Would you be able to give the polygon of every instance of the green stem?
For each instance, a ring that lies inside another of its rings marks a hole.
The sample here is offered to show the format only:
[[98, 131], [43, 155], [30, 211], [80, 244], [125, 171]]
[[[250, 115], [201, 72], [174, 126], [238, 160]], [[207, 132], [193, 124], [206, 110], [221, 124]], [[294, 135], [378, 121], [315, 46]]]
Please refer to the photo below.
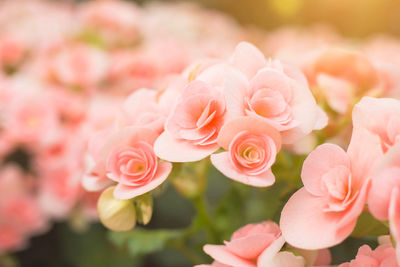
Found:
[[172, 242], [170, 243], [171, 247], [172, 247], [178, 250], [188, 259], [195, 265], [201, 264], [204, 263], [203, 259], [196, 254], [196, 253], [191, 250], [181, 242]]
[[215, 228], [213, 223], [208, 214], [205, 201], [202, 195], [193, 199], [193, 203], [196, 208], [197, 212], [198, 219], [201, 225], [202, 225], [206, 228], [209, 239], [211, 243], [215, 243], [219, 242], [219, 235]]

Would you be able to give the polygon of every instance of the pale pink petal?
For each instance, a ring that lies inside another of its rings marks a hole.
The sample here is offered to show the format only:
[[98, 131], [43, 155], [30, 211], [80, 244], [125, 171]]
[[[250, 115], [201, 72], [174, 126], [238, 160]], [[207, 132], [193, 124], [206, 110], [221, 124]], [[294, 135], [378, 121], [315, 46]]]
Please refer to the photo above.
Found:
[[272, 138], [277, 147], [277, 151], [280, 151], [281, 139], [278, 131], [267, 123], [260, 119], [253, 117], [238, 117], [231, 120], [226, 123], [221, 129], [218, 136], [218, 144], [225, 149], [228, 150], [231, 142], [239, 132], [246, 131], [256, 134], [261, 134], [266, 135]]
[[248, 81], [240, 72], [232, 71], [228, 71], [226, 75], [226, 79], [223, 91], [225, 99], [228, 116], [228, 120], [236, 117], [245, 115], [245, 98], [249, 89]]
[[88, 173], [84, 175], [82, 179], [82, 185], [85, 189], [86, 190], [90, 192], [96, 192], [101, 191], [110, 186], [115, 182], [113, 181], [112, 181], [106, 178], [107, 177], [102, 177], [97, 175], [93, 175], [93, 174]]
[[278, 253], [277, 254], [270, 263], [262, 265], [257, 266], [260, 267], [303, 267], [305, 266], [305, 262], [304, 258], [300, 256], [296, 256], [292, 253], [287, 251], [283, 251]]
[[256, 265], [250, 261], [248, 261], [237, 256], [231, 252], [230, 252], [226, 246], [220, 245], [205, 245], [203, 248], [204, 252], [214, 259], [215, 260], [219, 262], [230, 266], [251, 267], [256, 267]]
[[338, 78], [323, 74], [317, 75], [317, 80], [318, 86], [322, 89], [324, 94], [326, 95], [327, 101], [332, 109], [341, 114], [344, 114], [350, 106], [351, 102], [353, 98], [352, 93], [352, 85], [348, 81]]
[[307, 191], [312, 194], [316, 196], [322, 196], [326, 193], [322, 186], [322, 177], [327, 173], [333, 168], [339, 166], [343, 166], [350, 170], [350, 164], [348, 156], [344, 150], [338, 146], [333, 144], [326, 143], [317, 147], [314, 151], [311, 152], [304, 162], [302, 171], [301, 176], [303, 183]]
[[382, 159], [383, 153], [381, 149], [379, 137], [376, 135], [365, 129], [361, 128], [362, 129], [354, 129], [352, 135], [352, 136], [347, 152], [349, 156], [351, 163], [352, 180], [355, 186], [359, 188], [364, 184], [365, 180], [371, 179], [372, 173], [378, 162]]
[[130, 199], [135, 197], [146, 193], [156, 188], [160, 185], [166, 180], [172, 169], [172, 164], [169, 162], [161, 162], [158, 164], [158, 168], [153, 178], [149, 183], [142, 186], [136, 187], [132, 187], [121, 184], [117, 185], [114, 191], [114, 197], [117, 199]]
[[335, 212], [324, 212], [324, 210], [326, 203], [323, 198], [314, 196], [307, 192], [306, 188], [302, 188], [292, 195], [292, 196], [288, 201], [282, 211], [280, 222], [282, 233], [286, 241], [293, 246], [305, 249], [320, 249], [330, 247], [340, 243], [351, 233], [355, 226], [358, 217], [356, 217], [345, 226], [342, 227], [338, 233], [338, 223], [342, 220], [343, 214]]
[[231, 251], [237, 255], [245, 259], [251, 260], [257, 258], [265, 248], [269, 246], [275, 239], [275, 235], [271, 234], [252, 234], [254, 235], [249, 235], [241, 238], [233, 239], [229, 242], [225, 242], [226, 247]]
[[158, 138], [154, 144], [154, 151], [159, 158], [169, 161], [174, 162], [191, 162], [198, 161], [207, 157], [211, 154], [218, 150], [219, 146], [218, 144], [213, 144], [204, 146], [200, 145], [194, 145], [187, 141], [174, 138], [172, 135], [167, 132], [163, 132]]
[[258, 72], [258, 70], [266, 66], [266, 60], [263, 54], [256, 47], [249, 43], [245, 42], [240, 42], [237, 46], [235, 50], [231, 59], [232, 65], [236, 67], [246, 75], [249, 80]]
[[275, 177], [271, 171], [271, 170], [266, 171], [266, 172], [259, 175], [253, 176], [247, 175], [242, 173], [235, 169], [230, 160], [229, 161], [229, 156], [228, 152], [221, 152], [223, 153], [212, 154], [210, 158], [213, 165], [222, 173], [229, 178], [242, 183], [253, 186], [258, 187], [266, 187], [272, 185], [275, 181]]
[[285, 242], [284, 238], [285, 237], [281, 236], [273, 242], [269, 247], [264, 250], [262, 254], [258, 257], [257, 262], [257, 267], [264, 267], [269, 266], [269, 265], [273, 260], [276, 255], [281, 249], [283, 246]]

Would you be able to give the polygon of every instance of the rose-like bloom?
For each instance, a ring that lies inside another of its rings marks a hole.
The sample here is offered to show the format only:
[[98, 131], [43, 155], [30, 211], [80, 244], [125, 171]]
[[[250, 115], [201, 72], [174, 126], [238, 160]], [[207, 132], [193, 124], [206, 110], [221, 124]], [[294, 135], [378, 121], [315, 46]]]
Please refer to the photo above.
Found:
[[367, 267], [365, 266], [372, 267], [397, 267], [399, 266], [397, 262], [394, 248], [390, 244], [386, 244], [380, 246], [373, 250], [367, 245], [365, 245], [359, 248], [356, 258], [348, 263], [344, 263], [338, 266], [340, 267]]
[[[55, 132], [57, 125], [57, 116], [55, 108], [48, 95], [37, 91], [36, 94], [32, 93], [28, 93], [27, 95], [19, 95], [10, 102], [7, 116], [5, 120], [5, 126], [8, 130], [7, 133], [10, 137], [16, 141], [24, 143], [29, 143], [30, 145], [37, 146], [46, 141]], [[43, 105], [43, 101], [48, 104]], [[42, 130], [46, 128], [46, 132]]]
[[205, 71], [195, 80], [191, 82], [186, 86], [178, 99], [176, 104], [166, 122], [165, 126], [165, 130], [156, 141], [154, 149], [160, 158], [174, 162], [188, 162], [201, 160], [216, 151], [220, 147], [217, 143], [217, 138], [219, 130], [224, 122], [226, 113], [225, 102], [222, 92], [219, 87], [203, 80], [212, 80], [219, 75], [218, 71], [222, 71], [219, 65], [210, 68]]
[[368, 207], [371, 213], [379, 220], [389, 220], [390, 231], [396, 243], [396, 250], [398, 259], [400, 263], [400, 248], [399, 244], [400, 240], [400, 144], [397, 144], [389, 149], [378, 165], [374, 174], [370, 191], [368, 197]]
[[171, 162], [159, 162], [153, 150], [153, 144], [158, 135], [157, 133], [149, 129], [140, 127], [126, 127], [112, 134], [108, 139], [102, 149], [101, 153], [104, 157], [108, 178], [118, 183], [113, 193], [117, 199], [129, 199], [146, 193], [154, 189], [166, 180], [172, 168]]
[[303, 165], [301, 176], [304, 186], [289, 199], [282, 211], [280, 223], [283, 235], [288, 243], [296, 247], [307, 249], [319, 249], [329, 247], [337, 244], [344, 240], [354, 229], [358, 217], [362, 212], [366, 199], [372, 171], [376, 162], [376, 156], [380, 153], [376, 146], [379, 141], [375, 136], [366, 131], [361, 131], [357, 134], [353, 134], [352, 143], [347, 153], [337, 146], [332, 144], [323, 144], [310, 153]]
[[282, 236], [278, 225], [273, 222], [268, 221], [263, 223], [253, 224], [249, 224], [237, 230], [232, 236], [230, 241], [225, 241], [225, 245], [205, 245], [203, 250], [216, 261], [211, 265], [199, 265], [198, 267], [204, 266], [223, 267], [285, 267], [289, 266], [294, 267], [304, 267], [305, 263], [303, 258], [288, 252], [279, 252], [285, 242]]
[[127, 3], [124, 1], [115, 1], [101, 0], [103, 1], [89, 2], [80, 6], [80, 17], [85, 27], [98, 33], [107, 43], [114, 44], [130, 44], [138, 40], [140, 36], [140, 24], [142, 20], [141, 10], [137, 8], [137, 6], [131, 3]]
[[372, 95], [380, 91], [378, 72], [368, 58], [362, 54], [351, 50], [335, 49], [331, 48], [325, 50], [312, 60], [306, 68], [307, 77], [312, 87], [316, 89], [315, 94], [323, 96], [332, 109], [339, 113], [344, 114], [350, 109], [355, 100], [359, 97], [367, 94]]
[[153, 130], [160, 134], [164, 131], [164, 124], [171, 108], [171, 103], [175, 100], [178, 95], [178, 92], [173, 90], [158, 91], [142, 88], [130, 94], [123, 104], [122, 108], [117, 119], [117, 123], [121, 126], [136, 126], [148, 128]]
[[211, 160], [214, 166], [226, 176], [232, 179], [249, 185], [261, 187], [268, 186], [274, 184], [275, 178], [270, 168], [275, 161], [275, 158], [280, 149], [280, 136], [277, 130], [264, 121], [257, 118], [249, 117], [238, 117], [226, 123], [221, 129], [218, 138], [218, 145], [229, 151], [211, 155]]
[[66, 46], [57, 53], [53, 59], [52, 64], [52, 73], [59, 83], [69, 86], [77, 86], [86, 89], [91, 89], [102, 81], [106, 76], [108, 68], [108, 60], [106, 54], [102, 51], [93, 47], [81, 45], [69, 45], [71, 46]]
[[392, 98], [381, 98], [363, 97], [360, 102], [355, 105], [353, 112], [353, 123], [354, 131], [358, 131], [360, 129], [365, 129], [377, 136], [378, 136], [380, 141], [378, 145], [381, 147], [381, 151], [384, 153], [392, 146], [396, 143], [400, 142], [400, 101]]
[[234, 115], [239, 116], [245, 115], [259, 118], [264, 120], [269, 123], [282, 133], [282, 143], [287, 144], [293, 143], [309, 134], [314, 129], [321, 129], [327, 124], [327, 117], [317, 105], [314, 98], [311, 93], [306, 79], [300, 71], [292, 67], [285, 65], [278, 61], [267, 61], [261, 52], [249, 43], [240, 43], [237, 47], [231, 59], [231, 64], [242, 72], [247, 78], [238, 82], [232, 83], [226, 87], [227, 105], [228, 111]]

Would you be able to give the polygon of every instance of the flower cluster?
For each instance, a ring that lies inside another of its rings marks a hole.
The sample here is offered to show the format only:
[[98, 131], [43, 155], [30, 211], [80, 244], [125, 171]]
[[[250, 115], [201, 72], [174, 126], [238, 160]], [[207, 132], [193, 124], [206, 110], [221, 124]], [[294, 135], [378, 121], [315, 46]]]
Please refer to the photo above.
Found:
[[[152, 4], [142, 7], [124, 1], [110, 0], [91, 1], [74, 5], [36, 1], [8, 1], [0, 2], [0, 253], [22, 249], [29, 237], [48, 230], [52, 220], [70, 219], [77, 228], [82, 221], [98, 219], [112, 231], [128, 231], [138, 223], [145, 225], [151, 221], [154, 198], [170, 181], [179, 193], [193, 202], [198, 211], [198, 216], [178, 242], [185, 242], [186, 237], [205, 229], [208, 238], [203, 249], [214, 261], [210, 267], [285, 267], [326, 266], [334, 262], [328, 248], [341, 244], [350, 236], [376, 235], [372, 226], [379, 225], [390, 238], [380, 238], [380, 245], [373, 249], [364, 244], [353, 259], [339, 267], [374, 266], [400, 267], [400, 103], [400, 59], [400, 41], [379, 37], [360, 43], [351, 42], [326, 29], [283, 29], [269, 33], [240, 26], [225, 16], [189, 5]], [[278, 203], [275, 213], [261, 223], [248, 224], [236, 231], [224, 245], [216, 245], [226, 234], [217, 221], [207, 217], [204, 194], [209, 166], [240, 190], [268, 195]], [[364, 224], [372, 224], [369, 228], [360, 230]]]
[[[118, 122], [114, 122], [119, 106], [130, 93], [141, 87], [163, 86], [177, 74], [199, 57], [212, 56], [228, 50], [243, 36], [243, 29], [222, 14], [206, 12], [193, 5], [180, 5], [152, 4], [142, 8], [132, 3], [121, 1], [96, 1], [77, 4], [34, 0], [9, 1], [0, 2], [0, 253], [22, 249], [31, 235], [44, 232], [51, 224], [51, 220], [69, 220], [75, 228], [83, 228], [82, 221], [97, 220], [96, 205], [100, 192], [88, 192], [83, 189], [81, 178], [88, 168], [98, 175], [102, 170], [91, 166], [98, 160], [102, 160], [110, 150], [114, 158], [104, 165], [110, 173], [109, 178], [128, 186], [149, 185], [140, 191], [147, 191], [159, 185], [167, 176], [171, 168], [171, 163], [159, 162], [151, 147], [162, 130], [166, 114], [159, 104], [160, 94], [155, 91], [141, 90], [127, 100]], [[95, 162], [86, 152], [88, 147], [92, 151], [95, 143], [88, 140], [98, 131], [111, 126], [115, 123], [122, 125], [136, 125], [140, 127], [115, 136], [100, 154], [95, 150]], [[203, 19], [221, 29], [225, 35], [216, 34], [203, 25]], [[164, 105], [167, 109], [173, 96], [165, 94]], [[135, 196], [128, 192], [127, 199]], [[137, 160], [130, 163], [132, 157]], [[123, 191], [126, 187], [117, 187]], [[119, 150], [113, 149], [118, 144]], [[122, 164], [126, 169], [119, 169]]]

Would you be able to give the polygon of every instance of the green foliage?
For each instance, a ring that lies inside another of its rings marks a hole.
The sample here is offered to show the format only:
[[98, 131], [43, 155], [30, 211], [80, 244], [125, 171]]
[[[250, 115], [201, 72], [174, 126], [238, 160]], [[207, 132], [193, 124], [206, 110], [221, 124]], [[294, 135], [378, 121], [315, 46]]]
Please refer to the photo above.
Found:
[[177, 230], [146, 230], [141, 228], [137, 228], [127, 232], [109, 232], [109, 239], [111, 242], [119, 247], [126, 247], [131, 255], [136, 256], [148, 254], [160, 251], [166, 247], [167, 243], [179, 237], [182, 232]]
[[361, 238], [367, 236], [374, 236], [387, 235], [389, 234], [389, 230], [387, 226], [383, 222], [376, 219], [368, 212], [364, 211], [358, 218], [356, 226], [351, 235], [352, 237], [356, 237]]

